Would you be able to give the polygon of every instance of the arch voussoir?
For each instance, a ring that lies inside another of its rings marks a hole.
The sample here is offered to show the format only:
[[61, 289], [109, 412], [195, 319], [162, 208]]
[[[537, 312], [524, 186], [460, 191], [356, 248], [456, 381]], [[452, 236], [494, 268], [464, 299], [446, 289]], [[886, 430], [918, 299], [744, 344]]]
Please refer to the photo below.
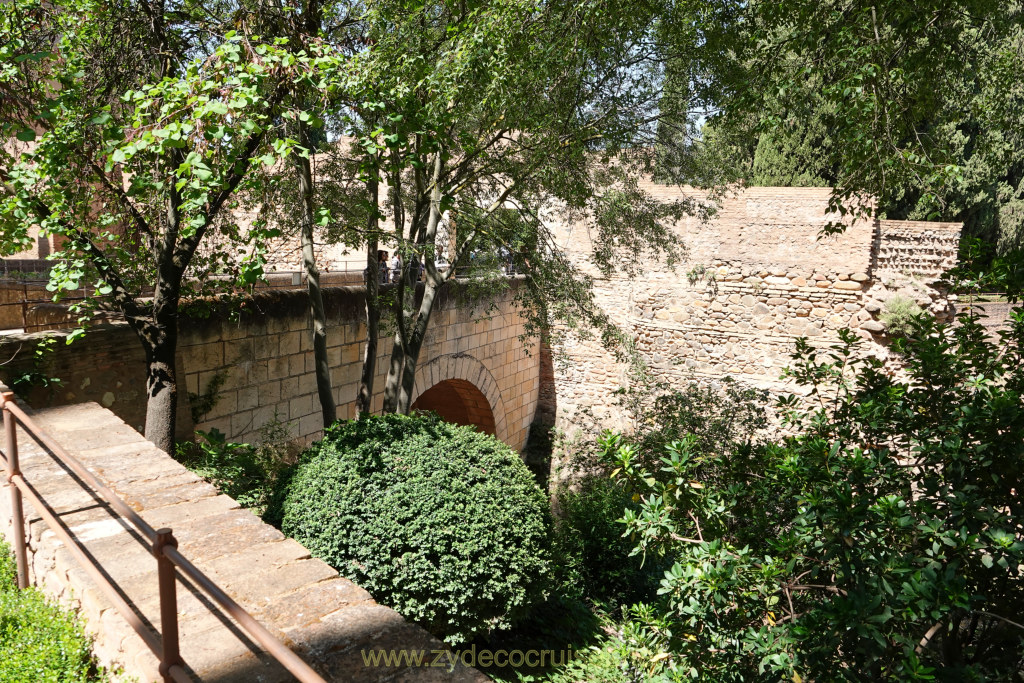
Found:
[[447, 380], [459, 380], [468, 382], [478, 389], [488, 402], [493, 416], [497, 438], [508, 442], [509, 436], [505, 408], [497, 382], [489, 370], [479, 359], [467, 354], [446, 354], [434, 358], [419, 367], [417, 372], [416, 383], [412, 398], [413, 403], [426, 391]]

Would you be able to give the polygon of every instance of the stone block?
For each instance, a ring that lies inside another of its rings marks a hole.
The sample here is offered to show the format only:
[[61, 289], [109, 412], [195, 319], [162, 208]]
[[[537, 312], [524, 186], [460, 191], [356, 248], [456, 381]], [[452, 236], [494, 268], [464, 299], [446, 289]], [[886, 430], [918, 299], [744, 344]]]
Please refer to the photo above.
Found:
[[317, 391], [316, 380], [315, 376], [311, 373], [305, 373], [297, 378], [298, 380], [298, 390], [299, 394], [312, 394]]
[[281, 356], [270, 359], [267, 367], [269, 380], [276, 380], [289, 377], [289, 360], [287, 356]]
[[299, 418], [297, 431], [300, 436], [319, 438], [323, 429], [323, 420], [318, 401], [315, 407], [316, 412], [303, 416]]
[[295, 377], [288, 377], [280, 381], [280, 396], [281, 400], [289, 400], [300, 395], [299, 378]]
[[[297, 353], [288, 357], [289, 372], [287, 373], [291, 376], [300, 376], [306, 374], [306, 353]], [[312, 352], [307, 352], [311, 356]]]
[[280, 337], [277, 335], [264, 335], [253, 338], [254, 348], [254, 355], [255, 359], [260, 360], [280, 356], [279, 343]]
[[211, 342], [192, 347], [189, 351], [186, 362], [189, 367], [199, 370], [209, 370], [218, 368], [224, 365], [223, 342]]
[[291, 331], [291, 324], [289, 316], [271, 316], [267, 318], [266, 327], [267, 334], [279, 334]]
[[338, 573], [324, 562], [314, 559], [307, 559], [294, 562], [267, 571], [262, 567], [256, 566], [238, 570], [222, 579], [222, 586], [238, 599], [243, 600], [255, 610], [263, 609], [280, 596], [291, 592], [305, 585], [312, 584], [337, 577]]
[[254, 426], [253, 421], [253, 411], [247, 409], [246, 411], [236, 412], [231, 415], [231, 431], [229, 435], [230, 438], [242, 442], [241, 435], [252, 430]]
[[255, 340], [251, 339], [236, 339], [224, 342], [224, 356], [226, 365], [237, 364], [255, 360]]
[[280, 356], [287, 356], [299, 353], [302, 346], [302, 333], [298, 331], [291, 331], [280, 335], [279, 348], [279, 352]]
[[341, 347], [340, 354], [340, 364], [359, 363], [361, 360], [361, 345], [358, 343], [350, 343]]
[[236, 406], [238, 410], [250, 410], [259, 406], [259, 387], [255, 386], [240, 388], [237, 394]]
[[211, 419], [220, 417], [229, 416], [236, 412], [237, 406], [237, 392], [229, 390], [218, 393], [212, 406], [206, 417]]
[[258, 393], [258, 406], [266, 406], [275, 404], [281, 399], [281, 391], [280, 382], [266, 382], [255, 387]]
[[289, 400], [289, 415], [291, 419], [302, 417], [312, 413], [314, 409], [313, 404], [313, 397], [310, 395], [303, 395]]
[[225, 513], [225, 512], [239, 508], [237, 502], [225, 495], [221, 495], [212, 498], [208, 498], [198, 501], [169, 506], [150, 511], [144, 511], [142, 517], [155, 528], [167, 526], [172, 528]]

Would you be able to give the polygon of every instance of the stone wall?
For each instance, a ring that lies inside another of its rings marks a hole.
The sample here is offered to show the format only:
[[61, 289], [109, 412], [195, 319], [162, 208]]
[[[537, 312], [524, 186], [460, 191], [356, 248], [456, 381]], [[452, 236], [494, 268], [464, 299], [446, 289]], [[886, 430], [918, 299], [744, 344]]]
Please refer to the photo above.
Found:
[[[241, 314], [233, 318], [229, 310], [214, 310], [208, 318], [182, 318], [178, 352], [179, 399], [178, 436], [189, 437], [194, 427], [203, 430], [218, 429], [234, 441], [258, 440], [260, 428], [275, 419], [287, 424], [293, 437], [307, 442], [319, 437], [322, 422], [313, 369], [312, 344], [306, 294], [301, 290], [260, 292], [244, 303]], [[538, 354], [529, 354], [521, 341], [525, 320], [513, 303], [511, 291], [485, 302], [471, 302], [457, 283], [441, 293], [420, 358], [415, 396], [446, 379], [468, 380], [486, 396], [492, 410], [497, 436], [518, 450], [524, 446], [536, 406], [539, 387]], [[59, 344], [39, 372], [63, 380], [59, 387], [35, 388], [30, 401], [37, 406], [94, 401], [110, 409], [136, 429], [141, 429], [145, 415], [145, 358], [135, 334], [124, 323], [99, 326], [71, 346]], [[328, 319], [328, 353], [340, 419], [354, 418], [356, 392], [365, 347], [364, 304], [362, 287], [327, 288], [324, 293]], [[39, 335], [8, 335], [0, 339], [0, 356], [15, 359], [0, 372], [7, 380], [32, 367], [32, 349]], [[392, 339], [388, 334], [380, 335], [373, 409], [379, 412]], [[188, 393], [199, 397], [220, 383], [212, 408], [192, 424]]]
[[[22, 329], [26, 332], [34, 332], [63, 329], [76, 326], [78, 316], [68, 310], [66, 303], [69, 299], [80, 299], [91, 293], [84, 289], [65, 292], [61, 303], [53, 303], [53, 293], [47, 290], [45, 281], [21, 281], [0, 279], [0, 330]], [[269, 273], [264, 281], [255, 284], [254, 291], [273, 289], [297, 289], [306, 287], [306, 279], [299, 270], [285, 273]], [[362, 286], [364, 277], [362, 271], [352, 270], [322, 273], [320, 279], [321, 287]], [[94, 314], [93, 322], [122, 320], [123, 316], [114, 312], [104, 311]]]
[[938, 278], [957, 263], [958, 249], [958, 240], [960, 224], [916, 221], [879, 220], [879, 245], [875, 254], [874, 273], [876, 278], [905, 277], [909, 274], [931, 279]]
[[[912, 299], [938, 315], [948, 315], [952, 309], [943, 291], [933, 285], [939, 272], [953, 263], [960, 232], [959, 224], [881, 222], [862, 218], [855, 221], [828, 212], [829, 188], [753, 188], [724, 197], [715, 216], [705, 224], [693, 217], [680, 220], [674, 230], [686, 249], [685, 261], [673, 269], [653, 259], [639, 265], [642, 275], [632, 280], [619, 274], [601, 275], [589, 264], [589, 243], [585, 226], [567, 226], [559, 235], [560, 246], [581, 269], [595, 275], [595, 298], [616, 324], [631, 335], [641, 356], [659, 380], [719, 380], [726, 376], [778, 393], [794, 389], [780, 377], [799, 337], [806, 337], [812, 346], [825, 347], [837, 341], [839, 329], [852, 328], [865, 340], [868, 352], [887, 358], [887, 339], [878, 317], [888, 299], [898, 294]], [[605, 426], [622, 426], [622, 417], [614, 407], [614, 390], [632, 383], [627, 367], [594, 341], [567, 334], [556, 349], [564, 368], [555, 372], [553, 406], [544, 403], [540, 409], [557, 411], [556, 425], [570, 432], [578, 425], [578, 412], [585, 407]], [[690, 191], [651, 184], [647, 189], [662, 200], [677, 198]], [[821, 237], [822, 228], [841, 220], [848, 227], [840, 235]]]

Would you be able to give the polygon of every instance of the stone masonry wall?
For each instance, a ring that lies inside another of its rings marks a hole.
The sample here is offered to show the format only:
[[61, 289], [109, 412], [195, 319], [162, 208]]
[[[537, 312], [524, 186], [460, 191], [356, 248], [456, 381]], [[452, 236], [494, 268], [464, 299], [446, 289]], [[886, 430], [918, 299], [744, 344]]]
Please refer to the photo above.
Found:
[[[837, 341], [839, 329], [852, 328], [866, 341], [870, 352], [886, 358], [887, 339], [878, 317], [888, 299], [897, 294], [910, 297], [937, 314], [947, 314], [951, 307], [943, 292], [931, 285], [939, 272], [953, 262], [961, 226], [948, 224], [906, 224], [858, 219], [837, 236], [820, 237], [823, 227], [841, 218], [827, 212], [829, 188], [751, 188], [724, 198], [717, 213], [706, 225], [696, 218], [684, 218], [674, 227], [686, 250], [685, 261], [672, 269], [654, 259], [641, 264], [641, 275], [632, 280], [620, 275], [602, 276], [589, 265], [589, 244], [585, 226], [569, 226], [560, 233], [560, 246], [578, 266], [596, 276], [595, 298], [616, 324], [631, 334], [638, 351], [658, 379], [679, 382], [690, 380], [716, 381], [726, 376], [776, 392], [793, 391], [780, 377], [799, 337], [806, 337], [813, 346], [825, 347]], [[578, 412], [586, 407], [604, 426], [623, 426], [611, 392], [632, 382], [626, 367], [595, 341], [567, 335], [555, 350], [563, 368], [555, 373], [555, 406], [542, 405], [540, 409], [557, 411], [556, 425], [569, 432], [579, 425]], [[652, 184], [646, 189], [666, 201], [687, 191]], [[922, 241], [917, 251], [914, 239]]]
[[[45, 281], [21, 281], [0, 279], [0, 330], [23, 329], [26, 333], [70, 328], [77, 325], [78, 315], [69, 311], [66, 304], [68, 298], [83, 298], [91, 293], [84, 289], [64, 293], [63, 303], [53, 303], [53, 292], [47, 291]], [[256, 283], [255, 290], [305, 288], [306, 284], [304, 277], [299, 271], [283, 273], [268, 273], [265, 282]], [[322, 287], [360, 286], [364, 283], [362, 271], [353, 270], [321, 273], [320, 282]], [[113, 312], [101, 312], [94, 315], [93, 321], [110, 321], [123, 320], [123, 316]]]
[[[319, 437], [322, 422], [313, 369], [313, 354], [306, 294], [301, 290], [260, 292], [246, 303], [242, 313], [233, 321], [226, 311], [216, 311], [207, 319], [186, 318], [181, 321], [178, 354], [179, 399], [178, 436], [188, 438], [194, 429], [218, 429], [235, 441], [258, 440], [260, 428], [275, 419], [287, 424], [293, 437], [306, 442]], [[524, 446], [536, 406], [539, 387], [538, 353], [528, 353], [519, 338], [524, 332], [524, 318], [512, 302], [512, 292], [501, 295], [488, 312], [489, 302], [473, 303], [465, 300], [460, 286], [454, 285], [440, 295], [420, 358], [416, 395], [447, 379], [461, 379], [473, 383], [487, 398], [494, 416], [497, 436], [518, 450]], [[62, 380], [61, 386], [35, 389], [30, 399], [34, 406], [59, 405], [95, 400], [139, 430], [145, 415], [145, 358], [135, 334], [122, 323], [97, 327], [71, 346], [59, 344], [40, 372]], [[362, 288], [349, 287], [324, 290], [328, 319], [328, 353], [340, 419], [354, 418], [356, 392], [365, 346]], [[32, 349], [39, 335], [6, 335], [0, 341], [0, 356], [15, 359], [0, 372], [7, 381], [32, 366]], [[387, 334], [380, 335], [373, 410], [380, 411], [392, 337]], [[212, 407], [194, 426], [190, 417], [188, 394], [201, 396], [219, 381], [223, 381]]]
[[933, 279], [941, 277], [943, 273], [957, 264], [958, 240], [950, 238], [954, 232], [959, 236], [959, 224], [918, 221], [879, 220], [879, 245], [875, 258], [875, 277], [879, 279], [910, 274]]

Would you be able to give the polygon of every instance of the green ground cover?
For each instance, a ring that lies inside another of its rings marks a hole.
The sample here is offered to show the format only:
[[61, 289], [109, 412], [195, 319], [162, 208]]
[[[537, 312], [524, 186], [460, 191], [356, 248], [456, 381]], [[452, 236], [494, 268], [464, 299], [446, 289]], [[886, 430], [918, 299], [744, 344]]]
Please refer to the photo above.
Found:
[[15, 566], [9, 546], [0, 540], [0, 683], [96, 683], [106, 680], [106, 676], [96, 666], [91, 653], [91, 640], [84, 633], [80, 622], [73, 613], [56, 605], [35, 588], [17, 589]]

